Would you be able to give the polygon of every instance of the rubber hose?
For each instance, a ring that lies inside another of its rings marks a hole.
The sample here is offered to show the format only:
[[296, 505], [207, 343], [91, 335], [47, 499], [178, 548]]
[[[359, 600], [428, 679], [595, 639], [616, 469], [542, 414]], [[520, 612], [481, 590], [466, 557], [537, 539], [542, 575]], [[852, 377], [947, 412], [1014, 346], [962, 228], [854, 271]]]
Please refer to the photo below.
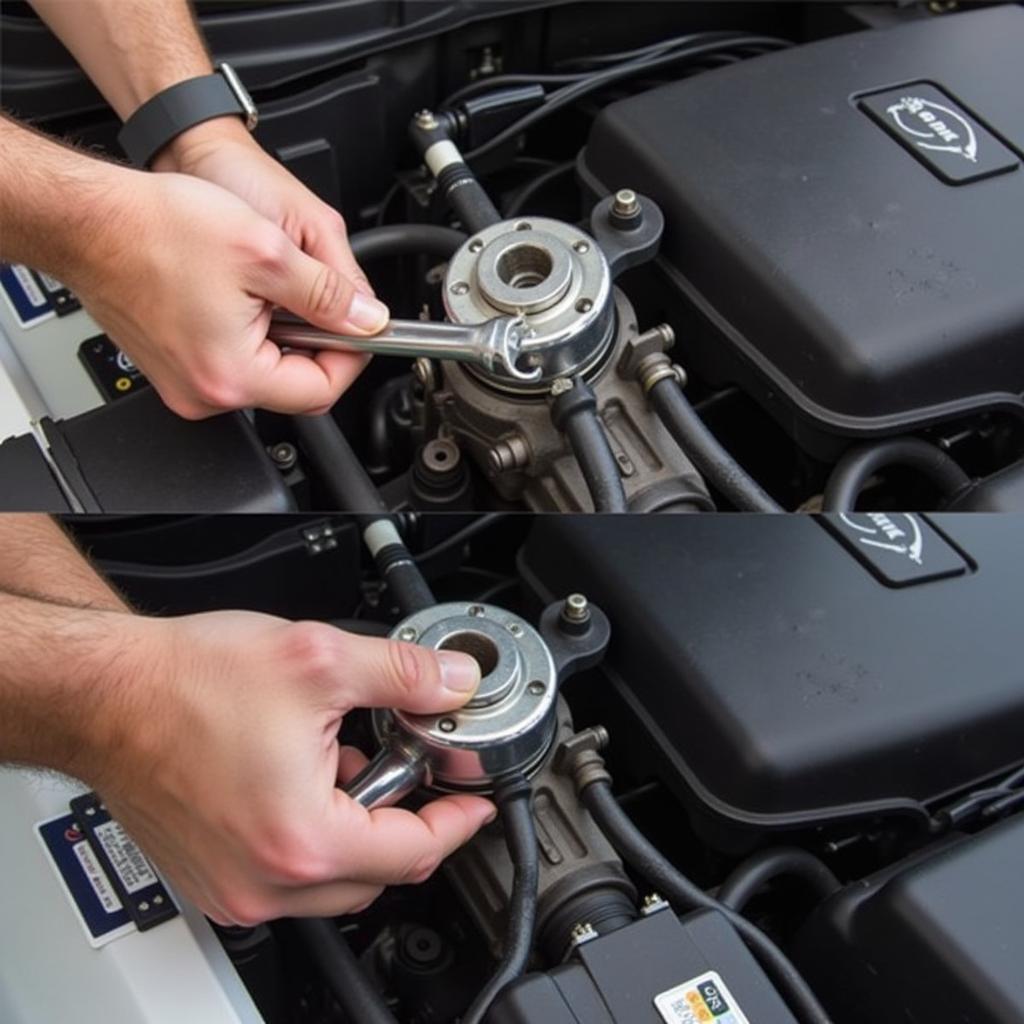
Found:
[[841, 884], [835, 875], [819, 858], [797, 847], [777, 847], [757, 852], [744, 861], [731, 872], [717, 893], [717, 900], [736, 911], [741, 911], [755, 894], [768, 882], [779, 877], [791, 876], [801, 880], [823, 900], [829, 897], [841, 888]]
[[853, 512], [860, 493], [870, 477], [880, 469], [893, 465], [903, 465], [917, 470], [934, 484], [946, 499], [951, 499], [971, 483], [970, 478], [950, 456], [934, 445], [916, 438], [897, 438], [855, 447], [845, 452], [831, 473], [824, 492], [823, 507], [826, 511]]
[[623, 859], [642, 875], [681, 912], [697, 909], [716, 910], [728, 919], [765, 971], [773, 980], [802, 1024], [832, 1024], [829, 1017], [810, 988], [786, 955], [768, 936], [749, 920], [705, 892], [679, 872], [640, 832], [618, 804], [607, 781], [599, 780], [586, 785], [580, 796], [600, 828]]
[[363, 971], [350, 947], [333, 923], [328, 920], [315, 918], [300, 918], [292, 922], [335, 998], [352, 1024], [398, 1024], [397, 1020], [387, 1007], [381, 995], [376, 991]]
[[497, 969], [461, 1019], [459, 1024], [480, 1024], [503, 989], [524, 973], [531, 952], [537, 909], [537, 893], [539, 877], [538, 843], [531, 808], [532, 791], [526, 780], [521, 778], [499, 785], [494, 796], [500, 815], [509, 854], [514, 870], [512, 890], [509, 904], [503, 955]]
[[349, 239], [349, 244], [356, 259], [361, 262], [385, 258], [424, 254], [434, 256], [444, 260], [450, 259], [468, 237], [463, 233], [445, 226], [428, 224], [395, 224], [371, 228], [353, 235]]
[[693, 462], [699, 472], [736, 508], [742, 511], [771, 512], [776, 513], [785, 511], [743, 468], [728, 452], [706, 426], [689, 401], [677, 379], [666, 378], [656, 383], [650, 390], [649, 398], [658, 417], [683, 451]]
[[592, 390], [583, 380], [578, 378], [571, 389], [557, 396], [551, 405], [551, 416], [556, 429], [564, 433], [578, 463], [596, 512], [627, 512], [627, 502], [619, 468], [598, 415], [596, 398]]

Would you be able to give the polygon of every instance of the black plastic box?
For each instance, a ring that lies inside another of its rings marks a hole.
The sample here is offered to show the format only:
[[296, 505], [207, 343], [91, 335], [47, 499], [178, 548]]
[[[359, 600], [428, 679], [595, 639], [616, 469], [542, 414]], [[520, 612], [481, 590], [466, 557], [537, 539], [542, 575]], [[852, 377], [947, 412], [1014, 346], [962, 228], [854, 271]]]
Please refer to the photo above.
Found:
[[716, 911], [696, 911], [679, 920], [666, 908], [621, 929], [581, 945], [571, 961], [544, 974], [531, 974], [505, 988], [485, 1018], [486, 1024], [652, 1024], [688, 1019], [670, 1008], [674, 1000], [705, 1002], [705, 1016], [694, 1014], [694, 1020], [747, 1020], [754, 1024], [795, 1024], [795, 1020], [761, 969], [723, 916]]
[[[929, 516], [936, 533], [922, 529], [923, 547], [892, 558], [938, 565], [946, 575], [921, 574], [909, 582], [862, 560], [829, 525], [810, 516], [647, 518], [642, 529], [626, 529], [613, 517], [541, 517], [520, 557], [525, 579], [543, 601], [580, 590], [608, 613], [613, 637], [605, 661], [606, 682], [629, 716], [604, 721], [611, 734], [610, 755], [650, 761], [642, 769], [660, 775], [685, 801], [709, 840], [730, 849], [773, 829], [813, 828], [853, 816], [901, 815], [920, 827], [929, 820], [923, 805], [1024, 761], [1024, 658], [1019, 657], [1024, 586], [1024, 517]], [[927, 519], [892, 516], [907, 537]], [[864, 537], [887, 543], [883, 522]], [[863, 529], [877, 522], [864, 513]]]
[[798, 963], [838, 1024], [863, 1024], [868, 1021], [969, 1022], [973, 1024], [1013, 1024], [1024, 1020], [1024, 887], [1020, 876], [1024, 858], [1024, 817], [1019, 815], [973, 838], [958, 841], [890, 869], [832, 897], [805, 926], [797, 948]]
[[582, 176], [596, 194], [630, 186], [660, 203], [667, 221], [660, 265], [679, 301], [675, 317], [678, 359], [716, 383], [739, 382], [812, 449], [834, 447], [840, 437], [886, 435], [983, 409], [1024, 413], [1024, 42], [1024, 8], [1010, 4], [842, 36], [735, 63], [613, 104], [598, 117], [579, 164]]

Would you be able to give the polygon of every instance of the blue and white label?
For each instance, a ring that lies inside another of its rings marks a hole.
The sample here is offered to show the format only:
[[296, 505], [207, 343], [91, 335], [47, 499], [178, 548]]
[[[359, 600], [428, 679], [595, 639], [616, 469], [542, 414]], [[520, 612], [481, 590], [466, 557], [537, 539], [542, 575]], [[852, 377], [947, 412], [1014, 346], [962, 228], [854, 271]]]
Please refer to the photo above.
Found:
[[64, 892], [67, 896], [91, 946], [98, 948], [118, 937], [136, 931], [136, 927], [104, 872], [84, 835], [77, 827], [73, 815], [66, 813], [35, 826], [37, 834]]
[[22, 265], [0, 264], [0, 287], [9, 305], [22, 327], [30, 327], [57, 316], [53, 302], [40, 286], [30, 269]]
[[654, 999], [655, 1007], [666, 1024], [750, 1024], [748, 1017], [742, 1011], [720, 975], [715, 971], [709, 971], [657, 995]]

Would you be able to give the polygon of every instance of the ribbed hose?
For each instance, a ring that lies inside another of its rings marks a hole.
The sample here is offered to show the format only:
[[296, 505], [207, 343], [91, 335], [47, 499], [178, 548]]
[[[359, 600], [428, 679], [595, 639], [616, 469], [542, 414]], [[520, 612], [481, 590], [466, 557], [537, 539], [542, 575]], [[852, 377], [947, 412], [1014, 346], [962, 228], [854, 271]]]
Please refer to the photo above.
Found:
[[797, 877], [823, 901], [841, 888], [838, 878], [819, 858], [797, 847], [777, 847], [760, 851], [745, 860], [732, 871], [716, 894], [719, 902], [737, 911], [742, 911], [751, 898], [768, 882], [781, 877]]
[[397, 1020], [387, 1007], [382, 997], [373, 987], [344, 938], [332, 922], [323, 919], [301, 918], [292, 922], [333, 995], [352, 1024], [398, 1024]]
[[531, 789], [524, 777], [498, 785], [494, 796], [500, 815], [509, 854], [514, 870], [512, 889], [508, 912], [503, 956], [495, 972], [460, 1020], [460, 1024], [480, 1024], [494, 1001], [506, 986], [523, 974], [530, 956], [537, 910], [537, 895], [539, 876], [538, 844], [531, 809]]
[[349, 242], [353, 254], [358, 261], [371, 261], [385, 258], [424, 254], [448, 260], [465, 241], [467, 236], [457, 230], [444, 226], [428, 224], [395, 224], [373, 228], [351, 235]]
[[678, 911], [709, 909], [722, 913], [731, 923], [760, 964], [782, 992], [794, 1014], [805, 1024], [831, 1024], [830, 1019], [812, 991], [789, 959], [769, 937], [746, 918], [706, 893], [678, 871], [639, 831], [618, 804], [607, 781], [599, 780], [587, 784], [580, 796], [600, 828], [623, 859], [673, 903]]
[[871, 476], [880, 469], [894, 465], [903, 465], [918, 471], [936, 486], [946, 500], [950, 500], [971, 483], [970, 478], [950, 456], [934, 445], [916, 438], [898, 438], [855, 447], [844, 453], [829, 478], [824, 493], [823, 506], [826, 511], [849, 512], [854, 510], [860, 493]]
[[785, 511], [740, 465], [711, 433], [689, 401], [675, 378], [666, 378], [653, 385], [649, 392], [649, 399], [655, 411], [668, 431], [706, 480], [736, 508], [743, 511], [768, 512], [776, 513]]
[[627, 503], [620, 470], [597, 412], [597, 402], [593, 390], [580, 378], [576, 378], [572, 388], [555, 396], [551, 406], [551, 415], [554, 426], [565, 435], [579, 466], [596, 512], [627, 512]]

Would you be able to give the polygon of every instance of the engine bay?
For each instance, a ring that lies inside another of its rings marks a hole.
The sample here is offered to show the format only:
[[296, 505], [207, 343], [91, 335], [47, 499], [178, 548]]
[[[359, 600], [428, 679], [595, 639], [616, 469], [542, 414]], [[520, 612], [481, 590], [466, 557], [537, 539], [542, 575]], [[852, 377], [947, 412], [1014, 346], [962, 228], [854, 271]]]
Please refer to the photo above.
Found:
[[[656, 1022], [705, 1019], [766, 1024], [815, 1021], [857, 1024], [874, 1016], [1003, 1024], [1024, 1017], [1018, 954], [1024, 935], [1018, 870], [1024, 847], [1021, 680], [1012, 633], [1020, 598], [1021, 520], [963, 515], [827, 517], [665, 519], [491, 515], [401, 518], [401, 543], [365, 546], [366, 518], [216, 517], [73, 518], [66, 523], [107, 575], [139, 610], [172, 616], [228, 606], [329, 622], [348, 630], [472, 654], [482, 667], [482, 687], [463, 709], [437, 716], [378, 710], [348, 714], [339, 737], [372, 758], [346, 791], [367, 807], [417, 802], [433, 791], [492, 794], [502, 813], [423, 884], [391, 887], [366, 910], [338, 919], [281, 920], [248, 927], [214, 925], [184, 906], [196, 957], [210, 938], [245, 992], [266, 1024], [301, 1022]], [[861, 541], [919, 535], [920, 567], [903, 552]], [[119, 960], [89, 961], [107, 989], [118, 989]], [[170, 921], [145, 932], [151, 956], [159, 956], [158, 936], [174, 934]], [[521, 976], [497, 981], [516, 948]], [[921, 570], [910, 580], [898, 578], [903, 561]], [[92, 951], [65, 946], [69, 965]]]
[[[354, 252], [407, 330], [447, 331], [448, 357], [431, 358], [385, 345], [361, 380], [320, 424], [257, 411], [192, 423], [175, 416], [60, 284], [23, 267], [4, 268], [0, 325], [10, 436], [0, 445], [5, 507], [84, 511], [278, 511], [354, 507], [344, 496], [339, 445], [349, 446], [391, 510], [677, 511], [890, 508], [1014, 511], [1023, 503], [1022, 378], [1024, 137], [1019, 60], [1024, 15], [1015, 3], [961, 11], [939, 5], [689, 4], [597, 4], [450, 5], [433, 23], [422, 6], [357, 3], [277, 12], [294, 47], [286, 55], [251, 11], [199, 4], [199, 17], [214, 47], [243, 64], [264, 111], [259, 140], [301, 179], [345, 214]], [[4, 89], [41, 128], [68, 133], [85, 145], [112, 150], [114, 127], [98, 101], [84, 110], [66, 108], [73, 75], [32, 20], [16, 6], [2, 16], [25, 58], [4, 63]], [[328, 7], [333, 60], [313, 44]], [[278, 343], [299, 345], [303, 329], [285, 324]], [[470, 330], [482, 323], [513, 329], [499, 338]]]

